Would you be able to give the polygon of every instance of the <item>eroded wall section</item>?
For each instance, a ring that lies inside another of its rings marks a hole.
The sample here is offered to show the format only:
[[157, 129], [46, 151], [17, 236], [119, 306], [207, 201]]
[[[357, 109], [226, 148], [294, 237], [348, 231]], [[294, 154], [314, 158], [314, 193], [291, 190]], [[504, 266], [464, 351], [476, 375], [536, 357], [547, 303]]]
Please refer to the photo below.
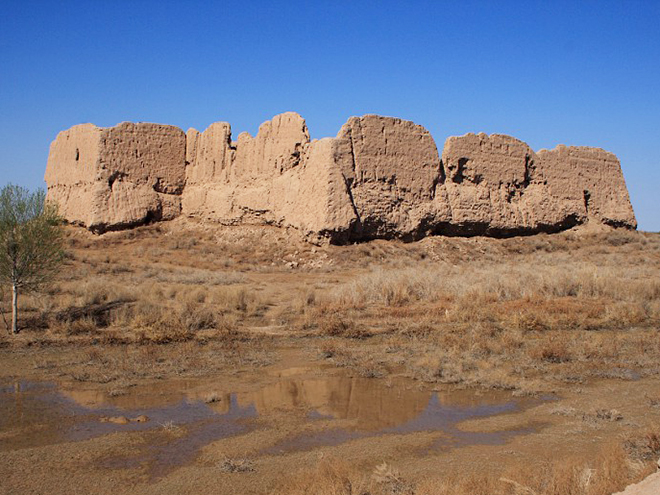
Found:
[[144, 123], [123, 123], [111, 128], [100, 128], [90, 124], [79, 125], [60, 133], [51, 145], [45, 179], [48, 185], [47, 198], [58, 203], [62, 215], [70, 222], [83, 225], [96, 232], [126, 228], [152, 221], [172, 219], [179, 215], [181, 210], [181, 196], [185, 182], [185, 134], [179, 129], [172, 126]]
[[242, 132], [234, 142], [229, 123], [215, 122], [202, 133], [192, 128], [186, 134], [172, 126], [126, 123], [103, 129], [86, 123], [62, 132], [52, 144], [46, 174], [48, 198], [57, 201], [65, 218], [99, 232], [182, 215], [223, 224], [268, 224], [297, 229], [309, 238], [341, 243], [380, 238], [417, 239], [429, 234], [502, 236], [559, 231], [587, 221], [596, 221], [618, 227], [637, 227], [619, 162], [613, 154], [594, 148], [561, 146], [536, 153], [525, 143], [507, 135], [468, 134], [447, 139], [440, 155], [431, 134], [422, 126], [396, 118], [369, 115], [350, 118], [335, 137], [311, 141], [304, 118], [289, 111], [261, 125], [256, 137]]

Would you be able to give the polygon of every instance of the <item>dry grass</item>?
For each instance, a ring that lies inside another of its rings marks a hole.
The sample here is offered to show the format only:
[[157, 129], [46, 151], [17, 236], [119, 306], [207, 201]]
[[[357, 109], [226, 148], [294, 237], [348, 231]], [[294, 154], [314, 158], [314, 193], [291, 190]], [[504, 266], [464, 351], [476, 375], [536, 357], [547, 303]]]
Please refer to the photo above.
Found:
[[535, 392], [595, 378], [629, 378], [660, 373], [660, 235], [625, 231], [579, 231], [504, 240], [477, 238], [430, 238], [411, 244], [381, 241], [346, 247], [306, 245], [280, 229], [261, 228], [211, 229], [184, 223], [170, 223], [96, 237], [73, 227], [69, 231], [70, 263], [47, 294], [22, 298], [24, 335], [3, 345], [177, 344], [189, 342], [231, 342], [233, 347], [259, 338], [253, 328], [277, 326], [295, 336], [318, 336], [308, 346], [339, 365], [352, 367], [365, 376], [380, 376], [396, 370], [422, 380]]
[[549, 266], [531, 260], [524, 263], [505, 262], [479, 266], [467, 265], [459, 266], [424, 264], [416, 267], [399, 270], [380, 269], [356, 279], [336, 290], [326, 303], [346, 308], [363, 310], [370, 306], [390, 308], [424, 304], [435, 313], [444, 311], [444, 321], [462, 323], [488, 320], [519, 327], [524, 330], [563, 328], [593, 329], [656, 324], [660, 321], [660, 279], [650, 275], [648, 269], [640, 268], [632, 271], [627, 267], [600, 266], [581, 263]]
[[221, 472], [226, 473], [243, 473], [255, 471], [254, 464], [252, 460], [243, 458], [232, 458], [226, 457], [223, 461], [219, 463], [219, 468]]
[[162, 345], [151, 343], [135, 346], [87, 346], [69, 354], [67, 361], [60, 371], [60, 376], [69, 376], [77, 381], [110, 384], [113, 388], [117, 384], [130, 383], [136, 380], [196, 376], [204, 376], [237, 368], [257, 368], [273, 363], [272, 352], [266, 339], [260, 339], [238, 342], [234, 340], [192, 341]]
[[347, 462], [333, 459], [324, 461], [314, 470], [301, 472], [283, 482], [275, 493], [283, 495], [313, 494], [319, 495], [609, 495], [624, 488], [627, 484], [636, 482], [653, 471], [652, 463], [633, 460], [619, 445], [607, 445], [597, 457], [588, 462], [573, 458], [543, 462], [532, 467], [521, 465], [502, 467], [500, 471], [484, 472], [473, 466], [467, 466], [460, 472], [449, 472], [414, 480], [408, 479], [391, 464], [383, 463], [373, 466], [371, 473], [365, 467], [361, 469]]
[[[302, 329], [318, 328], [319, 334], [335, 338], [322, 346], [321, 355], [343, 366], [352, 366], [368, 375], [376, 367], [382, 370], [406, 369], [409, 375], [423, 380], [533, 391], [554, 387], [540, 382], [580, 382], [593, 377], [632, 378], [638, 375], [653, 375], [659, 373], [660, 351], [658, 328], [660, 321], [660, 238], [637, 233], [614, 232], [576, 241], [567, 235], [548, 241], [543, 250], [519, 248], [534, 246], [538, 239], [521, 239], [517, 247], [524, 253], [491, 258], [488, 252], [482, 254], [480, 262], [450, 264], [431, 260], [433, 255], [405, 268], [377, 266], [322, 294], [316, 293], [313, 305], [299, 303], [300, 315], [297, 323]], [[355, 337], [350, 329], [364, 329], [360, 336], [377, 335], [366, 346], [341, 345], [337, 337]], [[592, 257], [593, 250], [604, 251]]]

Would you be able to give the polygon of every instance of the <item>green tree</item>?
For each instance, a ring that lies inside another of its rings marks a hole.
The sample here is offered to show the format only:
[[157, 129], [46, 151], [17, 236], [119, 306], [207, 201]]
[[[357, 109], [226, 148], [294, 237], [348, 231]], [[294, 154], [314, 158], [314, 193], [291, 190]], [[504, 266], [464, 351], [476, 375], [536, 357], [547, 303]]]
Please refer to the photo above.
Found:
[[28, 293], [40, 290], [50, 281], [61, 265], [64, 258], [62, 221], [54, 204], [46, 202], [45, 193], [42, 189], [32, 192], [25, 188], [10, 184], [0, 189], [0, 284], [10, 285], [12, 294], [12, 310], [11, 333], [18, 334], [18, 301], [19, 293]]

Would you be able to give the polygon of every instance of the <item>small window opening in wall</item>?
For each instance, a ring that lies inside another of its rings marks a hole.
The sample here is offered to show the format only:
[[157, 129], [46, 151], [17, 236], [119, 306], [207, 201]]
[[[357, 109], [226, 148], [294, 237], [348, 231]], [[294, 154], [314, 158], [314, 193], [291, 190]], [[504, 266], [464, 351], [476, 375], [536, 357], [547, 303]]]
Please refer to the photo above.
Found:
[[591, 196], [589, 191], [584, 189], [583, 194], [585, 211], [588, 213], [589, 213], [590, 204]]
[[78, 161], [79, 161], [80, 155], [79, 149], [77, 147], [76, 149], [75, 160]]

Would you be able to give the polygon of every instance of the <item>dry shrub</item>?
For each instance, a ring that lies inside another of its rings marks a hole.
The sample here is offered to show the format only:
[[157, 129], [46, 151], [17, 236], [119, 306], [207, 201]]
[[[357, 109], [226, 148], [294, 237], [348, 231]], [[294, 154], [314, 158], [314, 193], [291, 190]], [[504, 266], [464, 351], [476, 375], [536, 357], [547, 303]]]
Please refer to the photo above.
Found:
[[247, 316], [261, 316], [266, 309], [268, 307], [258, 294], [245, 287], [219, 287], [211, 293], [210, 299], [212, 304], [222, 313], [238, 313]]
[[532, 359], [545, 361], [551, 363], [564, 363], [572, 360], [571, 345], [566, 339], [559, 335], [552, 335], [548, 338], [544, 338], [540, 339], [536, 346], [532, 347], [529, 353]]
[[199, 302], [187, 301], [177, 312], [177, 317], [182, 327], [191, 332], [195, 332], [200, 330], [216, 328], [218, 323], [218, 315], [213, 307], [204, 304], [203, 300]]
[[251, 472], [255, 470], [253, 461], [249, 459], [241, 458], [230, 458], [226, 457], [219, 465], [220, 471], [227, 473], [240, 473]]
[[[466, 473], [460, 475], [448, 475], [442, 478], [432, 478], [421, 480], [417, 485], [414, 495], [508, 495], [512, 493], [508, 487], [504, 487], [502, 482], [492, 476], [484, 474]], [[534, 494], [528, 493], [524, 495], [532, 495]]]
[[514, 480], [519, 480], [519, 484], [529, 488], [540, 495], [563, 495], [567, 494], [584, 495], [608, 495], [623, 488], [629, 483], [635, 480], [639, 473], [641, 467], [629, 463], [626, 454], [619, 445], [607, 445], [602, 451], [592, 462], [584, 462], [573, 458], [541, 465], [534, 473], [513, 473], [505, 477]]
[[415, 269], [408, 269], [389, 271], [378, 269], [371, 273], [360, 277], [349, 283], [338, 291], [335, 298], [340, 305], [359, 308], [366, 303], [375, 303], [390, 306], [399, 306], [410, 302], [419, 300], [432, 301], [437, 295], [437, 280], [432, 279], [436, 273], [430, 273], [425, 270]]
[[275, 493], [283, 495], [313, 494], [318, 495], [493, 495], [607, 495], [623, 489], [626, 485], [638, 481], [652, 471], [651, 463], [631, 462], [620, 445], [611, 444], [604, 446], [596, 457], [588, 461], [570, 457], [554, 461], [540, 462], [532, 466], [520, 464], [509, 466], [500, 472], [484, 472], [474, 469], [463, 469], [459, 472], [449, 471], [409, 481], [389, 464], [383, 463], [374, 467], [370, 475], [368, 471], [338, 460], [326, 460], [312, 470], [306, 470], [284, 480]]
[[185, 341], [194, 337], [196, 332], [200, 330], [217, 328], [220, 320], [219, 316], [213, 307], [190, 299], [179, 305], [168, 306], [146, 301], [141, 301], [130, 307], [126, 307], [116, 315], [114, 326], [129, 328], [135, 332], [140, 342], [147, 342], [164, 343]]
[[644, 241], [646, 239], [640, 238], [637, 232], [627, 230], [617, 229], [606, 233], [604, 237], [606, 242], [611, 246], [621, 246], [629, 243], [636, 242]]
[[86, 334], [94, 334], [98, 332], [98, 326], [96, 322], [93, 318], [86, 317], [74, 320], [62, 320], [54, 319], [49, 322], [49, 332], [54, 335], [68, 336], [72, 336]]
[[572, 458], [539, 464], [535, 469], [531, 469], [522, 467], [509, 469], [501, 476], [500, 481], [512, 489], [514, 494], [560, 495], [609, 495], [614, 492], [621, 490], [627, 485], [638, 480], [648, 473], [648, 468], [642, 464], [631, 462], [620, 445], [610, 444], [603, 447], [600, 453], [593, 459], [589, 461]]
[[372, 489], [379, 493], [395, 495], [415, 495], [415, 490], [414, 485], [405, 480], [396, 468], [385, 462], [375, 467], [372, 474]]
[[118, 301], [121, 302], [129, 302], [137, 300], [136, 293], [130, 287], [108, 279], [94, 279], [74, 286], [74, 293], [77, 297], [75, 304], [78, 306], [89, 306]]
[[320, 319], [319, 328], [321, 334], [332, 337], [341, 337], [358, 339], [365, 338], [370, 336], [369, 332], [360, 326], [352, 319], [336, 314], [330, 314]]
[[316, 293], [314, 290], [310, 290], [305, 293], [303, 301], [303, 305], [306, 307], [310, 306], [314, 306], [317, 298]]
[[273, 492], [278, 495], [366, 495], [370, 494], [368, 477], [362, 473], [348, 462], [333, 459], [321, 461], [315, 469], [302, 472], [286, 478], [283, 483]]
[[657, 431], [649, 430], [643, 434], [627, 439], [624, 444], [624, 447], [632, 459], [651, 462], [656, 461], [660, 456], [660, 435]]
[[136, 342], [143, 344], [148, 343], [163, 344], [167, 344], [175, 342], [184, 342], [194, 338], [194, 333], [181, 328], [164, 327], [149, 327], [140, 329], [136, 331]]
[[412, 321], [407, 325], [401, 329], [400, 334], [411, 339], [425, 339], [432, 335], [436, 330], [436, 325], [432, 319], [424, 318], [418, 321]]

